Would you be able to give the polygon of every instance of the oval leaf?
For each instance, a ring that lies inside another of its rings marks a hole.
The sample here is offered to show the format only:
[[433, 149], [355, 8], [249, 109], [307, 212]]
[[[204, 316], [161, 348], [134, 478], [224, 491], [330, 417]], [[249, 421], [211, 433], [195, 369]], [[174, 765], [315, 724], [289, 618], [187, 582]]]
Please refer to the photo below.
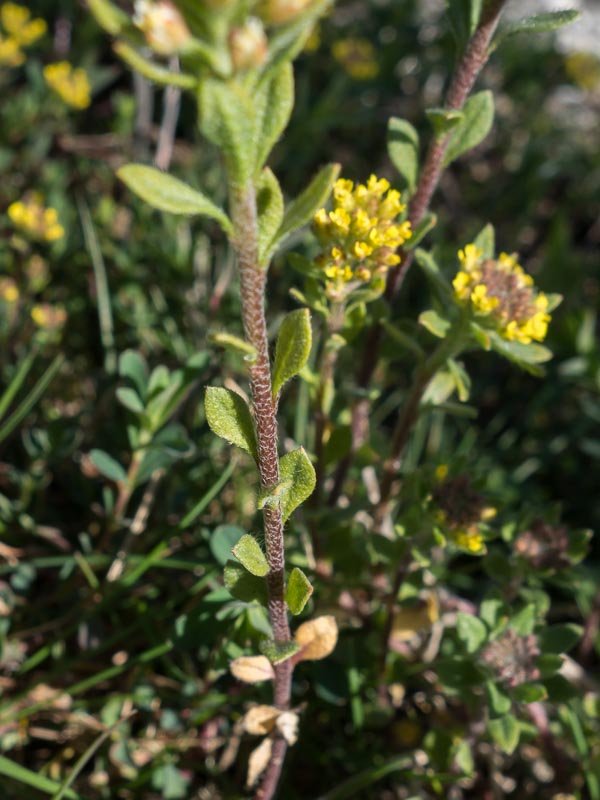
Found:
[[269, 571], [269, 564], [256, 539], [252, 535], [244, 534], [233, 548], [231, 552], [252, 575], [262, 577], [266, 576]]
[[230, 663], [230, 671], [238, 680], [251, 684], [273, 679], [275, 675], [272, 665], [266, 657], [262, 656], [241, 657], [236, 659]]
[[283, 385], [300, 372], [307, 362], [309, 357], [312, 343], [312, 330], [310, 322], [310, 312], [307, 308], [294, 311], [288, 314], [284, 319], [277, 338], [272, 384], [273, 397], [277, 397]]
[[[280, 714], [280, 710], [273, 706], [265, 705], [260, 705], [252, 707], [248, 710], [243, 719], [244, 728], [246, 732], [252, 735], [265, 735], [269, 733], [274, 729], [277, 718]], [[266, 657], [265, 660], [270, 665]]]
[[299, 643], [292, 641], [277, 641], [270, 639], [264, 639], [259, 643], [259, 648], [264, 655], [274, 664], [278, 664], [287, 660], [296, 654], [300, 649]]
[[259, 254], [259, 262], [262, 267], [267, 266], [274, 248], [274, 240], [283, 218], [284, 202], [279, 184], [273, 172], [267, 167], [263, 171], [257, 185], [258, 240]]
[[419, 155], [419, 138], [416, 130], [408, 121], [393, 116], [388, 122], [387, 145], [388, 153], [393, 164], [406, 183], [408, 190], [412, 193], [417, 183]]
[[104, 451], [97, 449], [92, 449], [89, 454], [91, 461], [99, 472], [110, 480], [116, 483], [127, 483], [127, 474], [123, 467], [114, 458]]
[[463, 111], [464, 117], [454, 128], [451, 133], [444, 160], [444, 166], [448, 165], [462, 154], [480, 144], [491, 130], [494, 114], [494, 103], [493, 94], [489, 89], [475, 94], [466, 101]]
[[322, 616], [304, 623], [296, 630], [295, 640], [301, 649], [297, 660], [320, 660], [331, 654], [336, 647], [338, 636], [338, 628], [334, 616]]
[[243, 449], [257, 459], [257, 445], [254, 424], [249, 410], [243, 398], [231, 390], [218, 387], [207, 387], [205, 398], [205, 410], [207, 422], [214, 433], [229, 442]]
[[264, 579], [252, 575], [240, 564], [232, 560], [224, 566], [224, 582], [225, 586], [232, 596], [240, 601], [248, 603], [257, 602], [266, 607], [268, 600], [268, 596], [266, 583]]
[[279, 495], [283, 522], [285, 522], [297, 507], [311, 495], [315, 485], [316, 477], [314, 468], [304, 449], [300, 448], [283, 456], [280, 461], [280, 473], [282, 481]]
[[251, 753], [249, 759], [246, 786], [250, 788], [255, 785], [261, 775], [267, 767], [271, 760], [273, 745], [273, 738], [267, 737]]
[[291, 572], [287, 585], [285, 598], [288, 606], [292, 614], [299, 615], [303, 610], [313, 592], [313, 587], [303, 571], [296, 567]]
[[254, 95], [254, 109], [255, 117], [257, 150], [256, 159], [256, 167], [259, 171], [266, 161], [273, 147], [288, 124], [294, 101], [294, 80], [292, 63], [286, 62], [278, 69], [274, 70], [267, 80], [262, 83]]
[[155, 168], [140, 164], [129, 164], [120, 168], [117, 173], [121, 180], [136, 194], [142, 199], [156, 209], [171, 213], [188, 216], [201, 215], [215, 219], [227, 234], [231, 234], [233, 230], [232, 225], [226, 214], [204, 195], [178, 179]]

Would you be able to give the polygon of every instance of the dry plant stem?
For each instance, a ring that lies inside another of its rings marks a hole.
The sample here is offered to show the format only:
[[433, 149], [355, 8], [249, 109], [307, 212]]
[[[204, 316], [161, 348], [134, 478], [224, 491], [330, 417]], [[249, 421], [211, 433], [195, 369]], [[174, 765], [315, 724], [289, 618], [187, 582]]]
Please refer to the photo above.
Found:
[[[447, 109], [458, 110], [462, 109], [482, 68], [488, 60], [490, 43], [497, 27], [503, 7], [508, 0], [492, 0], [485, 5], [480, 23], [470, 40], [464, 55], [455, 72], [447, 93], [444, 105]], [[433, 140], [428, 150], [415, 192], [409, 206], [409, 218], [413, 229], [419, 224], [428, 210], [433, 195], [438, 185], [444, 168], [443, 162], [450, 138], [450, 133]], [[355, 403], [352, 413], [352, 427], [353, 439], [351, 452], [340, 464], [334, 478], [334, 483], [328, 502], [331, 506], [335, 505], [343, 488], [344, 482], [355, 453], [365, 441], [368, 434], [368, 416], [370, 404], [366, 398]], [[382, 328], [376, 324], [368, 333], [364, 354], [357, 381], [359, 387], [365, 389], [369, 386], [378, 360], [378, 352], [381, 344]], [[400, 251], [401, 265], [389, 273], [385, 296], [389, 303], [396, 296], [413, 261], [414, 251]]]
[[[173, 154], [176, 130], [179, 114], [181, 99], [181, 90], [173, 86], [168, 86], [165, 91], [164, 96], [163, 115], [158, 137], [157, 147], [154, 162], [156, 167], [162, 170], [168, 170]], [[178, 57], [173, 57], [169, 63], [169, 69], [173, 72], [179, 72], [179, 61]]]
[[[258, 467], [262, 488], [275, 488], [279, 482], [278, 436], [277, 423], [273, 399], [265, 309], [266, 270], [259, 268], [256, 199], [254, 185], [243, 187], [233, 186], [231, 194], [231, 209], [236, 232], [234, 246], [237, 254], [240, 274], [243, 323], [247, 339], [254, 347], [257, 355], [250, 367], [251, 393], [254, 407], [258, 450]], [[263, 512], [266, 549], [266, 555], [270, 568], [267, 578], [269, 600], [267, 607], [275, 641], [290, 641], [290, 636], [285, 599], [285, 561], [282, 517], [279, 507], [266, 506]], [[283, 738], [275, 738], [273, 755], [256, 796], [257, 800], [270, 800], [277, 786], [287, 746]], [[274, 701], [277, 707], [288, 708], [290, 704], [292, 664], [287, 661], [275, 666]]]

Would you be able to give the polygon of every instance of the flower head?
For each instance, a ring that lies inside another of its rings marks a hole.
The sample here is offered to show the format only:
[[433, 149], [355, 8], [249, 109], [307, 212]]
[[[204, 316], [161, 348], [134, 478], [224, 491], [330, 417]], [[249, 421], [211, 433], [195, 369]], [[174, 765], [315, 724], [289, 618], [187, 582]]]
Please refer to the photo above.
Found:
[[65, 309], [60, 305], [53, 305], [46, 303], [41, 303], [33, 306], [31, 313], [31, 318], [37, 327], [45, 331], [55, 332], [61, 329], [65, 324], [67, 317]]
[[143, 32], [150, 47], [159, 55], [168, 56], [178, 53], [191, 37], [190, 31], [180, 11], [169, 0], [160, 0], [156, 3], [152, 0], [135, 0], [133, 23]]
[[400, 263], [400, 257], [396, 252], [411, 236], [410, 222], [398, 222], [397, 217], [404, 209], [399, 192], [391, 189], [388, 181], [371, 175], [367, 183], [354, 186], [352, 181], [340, 179], [335, 183], [333, 190], [334, 207], [329, 213], [322, 207], [314, 217], [314, 231], [325, 249], [316, 261], [323, 269], [329, 293], [333, 296], [363, 284], [377, 281], [381, 283], [389, 268]]
[[31, 13], [27, 8], [8, 1], [0, 6], [0, 21], [5, 32], [20, 46], [25, 47], [29, 46], [39, 39], [46, 31], [47, 26], [44, 20], [40, 18], [31, 19]]
[[518, 263], [515, 256], [501, 253], [498, 259], [484, 259], [482, 252], [472, 243], [459, 252], [461, 267], [453, 282], [455, 294], [460, 303], [469, 307], [476, 317], [492, 325], [503, 338], [528, 344], [534, 341], [542, 342], [545, 337], [550, 319], [548, 297], [536, 289], [531, 278]]
[[91, 87], [86, 71], [81, 68], [75, 68], [69, 63], [64, 61], [47, 65], [43, 70], [44, 78], [51, 89], [57, 93], [66, 104], [77, 109], [86, 109], [91, 103]]
[[18, 301], [20, 296], [20, 293], [16, 283], [12, 278], [0, 278], [0, 300], [7, 304], [12, 305]]
[[64, 236], [64, 227], [59, 223], [57, 209], [43, 206], [43, 197], [38, 193], [34, 192], [11, 204], [8, 209], [8, 214], [15, 226], [28, 235], [31, 239], [50, 242], [56, 241]]
[[485, 498], [475, 490], [469, 478], [464, 475], [447, 478], [447, 469], [441, 471], [438, 477], [439, 481], [432, 491], [432, 499], [437, 507], [437, 517], [449, 539], [459, 548], [472, 554], [484, 554], [486, 550], [481, 524], [495, 515], [496, 510], [485, 504]]
[[260, 66], [266, 61], [268, 50], [268, 42], [262, 22], [257, 18], [250, 16], [243, 25], [232, 29], [229, 36], [229, 46], [232, 62], [236, 70], [243, 70], [255, 68]]
[[519, 636], [513, 629], [508, 629], [498, 638], [488, 644], [481, 653], [481, 661], [494, 670], [498, 678], [508, 687], [515, 687], [523, 683], [538, 679], [540, 674], [536, 664], [537, 656], [541, 654], [535, 635]]
[[334, 57], [351, 77], [357, 80], [370, 80], [376, 77], [379, 71], [375, 48], [368, 39], [358, 38], [349, 38], [336, 41], [331, 48]]
[[275, 25], [284, 24], [293, 20], [306, 10], [313, 0], [264, 0], [259, 8], [262, 17], [268, 24]]
[[535, 519], [529, 529], [521, 533], [514, 542], [515, 552], [537, 569], [548, 569], [559, 570], [568, 567], [571, 563], [569, 552], [570, 541], [567, 529], [563, 526], [549, 524], [540, 519]]

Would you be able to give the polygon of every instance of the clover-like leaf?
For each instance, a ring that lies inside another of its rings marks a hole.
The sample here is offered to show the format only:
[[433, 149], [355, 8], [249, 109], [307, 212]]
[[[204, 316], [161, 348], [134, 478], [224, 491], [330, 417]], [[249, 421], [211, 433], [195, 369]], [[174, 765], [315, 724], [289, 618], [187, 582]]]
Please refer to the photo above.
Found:
[[273, 370], [272, 385], [273, 396], [276, 397], [285, 383], [298, 374], [308, 361], [312, 343], [312, 330], [310, 320], [310, 311], [305, 308], [290, 312], [284, 319], [280, 328], [276, 345], [275, 358]]
[[280, 473], [282, 480], [282, 486], [280, 494], [281, 509], [283, 522], [285, 522], [297, 507], [311, 495], [315, 485], [316, 477], [314, 468], [304, 449], [300, 448], [283, 456], [280, 461]]
[[207, 387], [205, 397], [205, 410], [207, 422], [214, 433], [229, 442], [243, 449], [257, 459], [257, 443], [253, 420], [247, 405], [243, 398], [231, 390], [219, 387]]
[[313, 587], [303, 571], [294, 566], [287, 583], [285, 599], [288, 606], [292, 614], [299, 615], [303, 610], [313, 592]]
[[269, 571], [269, 565], [266, 558], [257, 541], [253, 536], [245, 533], [239, 540], [233, 548], [232, 552], [236, 559], [254, 576], [263, 577], [267, 575]]

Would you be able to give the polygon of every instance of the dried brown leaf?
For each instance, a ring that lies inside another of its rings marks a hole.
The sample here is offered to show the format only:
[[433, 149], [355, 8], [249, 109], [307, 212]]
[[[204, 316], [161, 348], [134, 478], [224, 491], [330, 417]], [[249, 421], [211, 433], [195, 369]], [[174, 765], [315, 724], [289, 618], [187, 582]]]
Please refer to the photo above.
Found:
[[230, 663], [230, 672], [239, 680], [248, 683], [255, 683], [267, 680], [272, 680], [275, 675], [272, 664], [266, 657], [262, 656], [239, 657]]
[[252, 787], [267, 767], [271, 758], [272, 753], [273, 743], [271, 738], [265, 738], [252, 752], [249, 758], [247, 778], [246, 784], [248, 788]]
[[334, 650], [338, 637], [338, 628], [334, 616], [322, 616], [306, 622], [299, 626], [295, 635], [295, 640], [302, 648], [298, 655], [296, 660], [319, 660], [325, 658]]
[[264, 735], [272, 731], [275, 726], [277, 718], [280, 714], [280, 710], [272, 706], [266, 705], [259, 705], [250, 709], [244, 716], [244, 728], [247, 733], [254, 735]]

